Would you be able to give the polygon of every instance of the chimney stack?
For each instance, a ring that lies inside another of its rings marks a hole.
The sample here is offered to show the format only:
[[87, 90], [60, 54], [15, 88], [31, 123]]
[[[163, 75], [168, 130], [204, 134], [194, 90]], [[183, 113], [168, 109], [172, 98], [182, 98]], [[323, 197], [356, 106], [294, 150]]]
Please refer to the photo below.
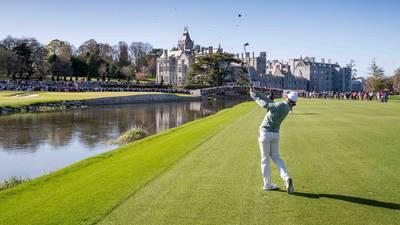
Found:
[[211, 46], [209, 46], [209, 54], [212, 54], [213, 52], [213, 47]]
[[325, 64], [325, 61], [323, 57], [321, 60], [322, 65], [323, 64]]

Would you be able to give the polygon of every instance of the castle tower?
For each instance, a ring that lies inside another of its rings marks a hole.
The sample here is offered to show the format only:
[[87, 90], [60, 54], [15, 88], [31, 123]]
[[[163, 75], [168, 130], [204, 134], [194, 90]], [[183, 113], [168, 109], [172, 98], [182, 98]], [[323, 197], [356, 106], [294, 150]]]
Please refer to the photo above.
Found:
[[178, 42], [178, 46], [180, 50], [187, 51], [192, 51], [193, 49], [194, 44], [193, 40], [191, 40], [188, 30], [188, 27], [186, 26], [185, 25], [184, 30], [182, 37]]

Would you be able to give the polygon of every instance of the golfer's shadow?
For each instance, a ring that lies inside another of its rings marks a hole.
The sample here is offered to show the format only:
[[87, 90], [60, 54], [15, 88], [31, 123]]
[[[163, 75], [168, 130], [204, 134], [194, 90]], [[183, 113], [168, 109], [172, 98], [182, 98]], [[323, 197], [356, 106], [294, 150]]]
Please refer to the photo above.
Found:
[[[339, 200], [349, 202], [365, 205], [383, 208], [398, 210], [400, 210], [400, 204], [388, 202], [379, 201], [371, 199], [362, 198], [358, 197], [341, 195], [331, 194], [318, 194], [308, 193], [296, 192], [291, 195], [298, 196], [308, 198], [316, 199], [323, 198], [327, 198]], [[280, 190], [277, 191], [281, 192], [285, 192], [286, 191]]]

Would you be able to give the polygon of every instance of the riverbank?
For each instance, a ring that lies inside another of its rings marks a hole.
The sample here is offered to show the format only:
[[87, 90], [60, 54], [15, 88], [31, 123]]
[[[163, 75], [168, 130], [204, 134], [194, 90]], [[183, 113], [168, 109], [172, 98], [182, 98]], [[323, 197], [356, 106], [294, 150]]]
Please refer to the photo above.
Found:
[[104, 105], [129, 104], [140, 103], [166, 102], [177, 101], [187, 101], [200, 99], [200, 97], [191, 96], [191, 95], [159, 93], [155, 92], [72, 92], [68, 93], [62, 92], [14, 92], [7, 91], [3, 92], [0, 92], [0, 115], [23, 112], [36, 112], [59, 111], [80, 108], [89, 106]]
[[[289, 195], [283, 191], [263, 192], [259, 164], [259, 153], [257, 141], [257, 128], [266, 112], [254, 103], [244, 103], [210, 116], [138, 141], [110, 152], [87, 159], [54, 173], [27, 182], [10, 189], [0, 192], [0, 224], [31, 224], [235, 224], [395, 224], [400, 218], [400, 198], [397, 188], [400, 184], [396, 173], [400, 168], [399, 160], [400, 142], [397, 136], [400, 131], [398, 116], [400, 105], [396, 101], [383, 104], [373, 102], [302, 99], [281, 127], [281, 154], [294, 180], [296, 195]], [[274, 166], [272, 166], [273, 181], [282, 188], [282, 183]]]

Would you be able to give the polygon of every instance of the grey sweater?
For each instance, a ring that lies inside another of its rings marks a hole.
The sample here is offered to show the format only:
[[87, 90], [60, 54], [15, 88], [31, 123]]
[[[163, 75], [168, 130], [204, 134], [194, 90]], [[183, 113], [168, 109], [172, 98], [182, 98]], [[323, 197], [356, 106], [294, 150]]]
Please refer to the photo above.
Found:
[[278, 102], [274, 102], [267, 97], [266, 95], [262, 93], [258, 93], [250, 92], [250, 95], [255, 102], [262, 107], [268, 110], [268, 111], [261, 125], [260, 124], [260, 129], [261, 129], [267, 132], [272, 132], [279, 133], [281, 123], [284, 120], [291, 109], [291, 106], [286, 101]]

